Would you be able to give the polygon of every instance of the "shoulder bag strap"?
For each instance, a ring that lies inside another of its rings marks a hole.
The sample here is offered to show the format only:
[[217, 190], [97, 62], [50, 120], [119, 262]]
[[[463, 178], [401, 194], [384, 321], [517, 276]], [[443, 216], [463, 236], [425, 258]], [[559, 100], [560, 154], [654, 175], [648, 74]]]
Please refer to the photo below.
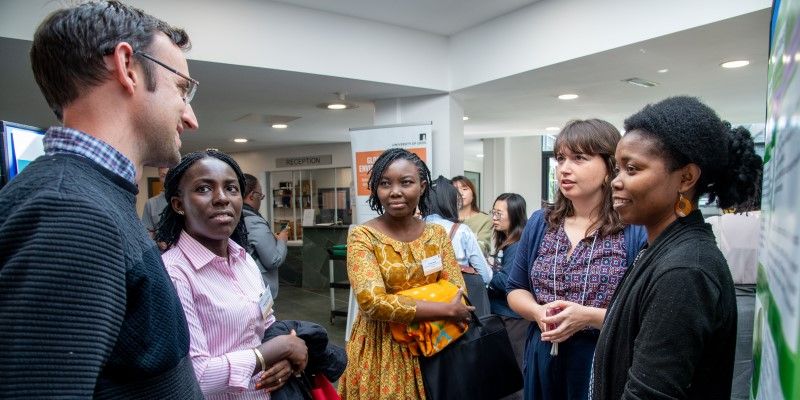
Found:
[[451, 241], [452, 241], [460, 223], [454, 223], [451, 228], [449, 233], [449, 237]]

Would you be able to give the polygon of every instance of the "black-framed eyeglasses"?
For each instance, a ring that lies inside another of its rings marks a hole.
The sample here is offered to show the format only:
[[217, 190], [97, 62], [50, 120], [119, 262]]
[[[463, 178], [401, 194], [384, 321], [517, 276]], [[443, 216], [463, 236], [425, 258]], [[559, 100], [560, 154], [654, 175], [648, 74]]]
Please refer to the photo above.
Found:
[[134, 53], [143, 57], [159, 65], [181, 77], [187, 80], [189, 84], [185, 89], [182, 97], [184, 101], [187, 105], [191, 102], [196, 92], [199, 85], [199, 81], [188, 76], [171, 67], [147, 53], [139, 51], [135, 51]]

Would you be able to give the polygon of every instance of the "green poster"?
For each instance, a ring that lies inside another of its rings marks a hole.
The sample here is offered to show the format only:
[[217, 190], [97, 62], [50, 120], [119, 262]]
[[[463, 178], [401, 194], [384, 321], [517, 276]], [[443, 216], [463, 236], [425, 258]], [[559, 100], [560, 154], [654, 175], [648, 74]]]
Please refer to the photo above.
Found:
[[762, 196], [762, 229], [758, 276], [758, 293], [756, 301], [754, 335], [754, 370], [751, 396], [757, 399], [779, 400], [800, 399], [800, 360], [798, 353], [800, 322], [800, 224], [800, 79], [797, 72], [800, 61], [800, 29], [797, 18], [800, 13], [800, 0], [776, 0], [773, 6], [769, 71], [766, 137], [766, 150], [764, 158], [764, 178]]

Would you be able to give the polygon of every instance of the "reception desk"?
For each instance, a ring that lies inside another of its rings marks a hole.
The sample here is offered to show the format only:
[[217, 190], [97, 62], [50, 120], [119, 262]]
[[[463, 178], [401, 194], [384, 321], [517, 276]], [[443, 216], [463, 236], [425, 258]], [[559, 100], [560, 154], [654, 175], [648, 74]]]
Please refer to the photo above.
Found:
[[[335, 225], [325, 226], [303, 226], [303, 238], [301, 251], [302, 267], [302, 287], [312, 289], [328, 289], [330, 280], [327, 248], [332, 244], [346, 244], [349, 225]], [[334, 261], [335, 265], [334, 272], [334, 281], [342, 281], [347, 280], [345, 261]]]

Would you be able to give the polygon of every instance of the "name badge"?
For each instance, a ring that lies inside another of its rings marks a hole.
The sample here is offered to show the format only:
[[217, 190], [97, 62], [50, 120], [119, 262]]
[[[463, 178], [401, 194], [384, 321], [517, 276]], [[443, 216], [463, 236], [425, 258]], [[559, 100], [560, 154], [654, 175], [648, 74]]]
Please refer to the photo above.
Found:
[[260, 296], [259, 301], [259, 308], [265, 321], [272, 312], [274, 302], [270, 291], [268, 287]]
[[435, 255], [422, 260], [422, 265], [424, 273], [426, 276], [431, 274], [437, 272], [441, 271], [443, 269], [443, 265], [441, 257], [439, 255]]

